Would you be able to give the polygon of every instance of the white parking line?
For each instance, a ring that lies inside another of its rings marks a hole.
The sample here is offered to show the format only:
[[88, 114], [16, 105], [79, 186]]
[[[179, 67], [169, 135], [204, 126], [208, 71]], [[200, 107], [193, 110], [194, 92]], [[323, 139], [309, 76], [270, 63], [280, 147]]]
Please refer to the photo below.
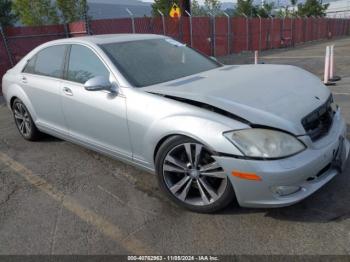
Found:
[[3, 163], [26, 180], [32, 185], [43, 191], [53, 199], [60, 203], [62, 206], [86, 222], [94, 226], [102, 233], [106, 236], [115, 241], [126, 250], [133, 254], [139, 254], [141, 255], [153, 253], [152, 248], [139, 240], [133, 235], [129, 234], [116, 225], [108, 221], [104, 218], [93, 211], [81, 205], [73, 198], [64, 194], [58, 190], [52, 185], [42, 178], [35, 174], [30, 170], [4, 153], [0, 152], [0, 161]]

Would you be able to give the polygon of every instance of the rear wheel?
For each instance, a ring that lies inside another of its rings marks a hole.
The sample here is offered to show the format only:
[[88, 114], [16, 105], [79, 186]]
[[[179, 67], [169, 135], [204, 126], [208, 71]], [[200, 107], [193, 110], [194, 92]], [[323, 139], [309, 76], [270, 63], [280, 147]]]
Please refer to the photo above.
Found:
[[38, 139], [39, 138], [41, 134], [40, 132], [35, 125], [30, 114], [28, 110], [24, 104], [20, 99], [16, 98], [13, 103], [12, 108], [13, 113], [16, 126], [22, 136], [23, 137], [27, 140], [33, 141]]
[[169, 197], [181, 206], [196, 212], [210, 213], [225, 208], [234, 198], [234, 192], [228, 177], [221, 166], [213, 157], [213, 153], [202, 144], [190, 138], [179, 136], [174, 136], [164, 142], [160, 148], [156, 157], [156, 169], [161, 188], [166, 192]]

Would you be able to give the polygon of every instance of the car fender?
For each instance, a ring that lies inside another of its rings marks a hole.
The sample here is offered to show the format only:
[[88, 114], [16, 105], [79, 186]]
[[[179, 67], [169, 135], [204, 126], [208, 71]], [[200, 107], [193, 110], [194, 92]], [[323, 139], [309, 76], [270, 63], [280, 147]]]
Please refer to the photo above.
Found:
[[[10, 85], [6, 87], [6, 97], [9, 108], [11, 106], [10, 104], [11, 100], [15, 97], [19, 98], [24, 104], [28, 110], [34, 122], [36, 122], [37, 118], [37, 115], [35, 110], [29, 98], [25, 92], [22, 87], [17, 84], [10, 84]], [[11, 110], [13, 109], [11, 108], [10, 108]]]
[[[143, 155], [147, 156], [149, 162], [154, 164], [154, 155], [156, 148], [160, 141], [164, 140], [164, 138], [175, 135], [181, 135], [189, 137], [201, 143], [216, 154], [223, 154], [242, 155], [242, 153], [227, 139], [223, 136], [223, 132], [233, 129], [227, 127], [227, 126], [209, 119], [205, 119], [197, 116], [189, 115], [175, 115], [154, 121], [145, 134], [143, 141], [143, 147], [147, 152]], [[241, 123], [237, 122], [237, 129], [246, 128], [248, 127]], [[180, 125], [175, 123], [182, 123]]]

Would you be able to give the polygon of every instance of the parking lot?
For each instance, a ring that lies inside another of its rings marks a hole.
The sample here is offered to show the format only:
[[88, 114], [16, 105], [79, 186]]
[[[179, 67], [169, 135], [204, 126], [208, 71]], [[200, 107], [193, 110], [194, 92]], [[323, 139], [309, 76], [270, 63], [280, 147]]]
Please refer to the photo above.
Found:
[[[293, 206], [275, 209], [252, 209], [240, 208], [234, 203], [227, 209], [219, 213], [210, 215], [193, 213], [182, 209], [173, 204], [158, 188], [156, 177], [120, 162], [67, 142], [49, 136], [39, 142], [26, 142], [17, 131], [12, 116], [2, 101], [0, 108], [0, 254], [165, 254], [350, 254], [350, 164], [348, 163], [346, 170], [309, 198]], [[322, 77], [323, 69], [325, 46], [335, 43], [336, 74], [343, 78], [336, 86], [330, 87], [337, 103], [341, 106], [348, 125], [350, 124], [350, 38], [343, 38], [335, 41], [317, 42], [286, 50], [272, 50], [262, 54], [261, 61], [268, 63], [291, 64], [302, 67]], [[252, 54], [230, 55], [219, 59], [225, 63], [232, 64], [253, 62]]]

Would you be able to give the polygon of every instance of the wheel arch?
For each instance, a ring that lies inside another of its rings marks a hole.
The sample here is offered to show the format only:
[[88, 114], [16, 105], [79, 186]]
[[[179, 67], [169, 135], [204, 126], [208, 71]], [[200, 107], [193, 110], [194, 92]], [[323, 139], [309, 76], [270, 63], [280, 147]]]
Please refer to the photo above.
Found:
[[209, 150], [214, 153], [227, 153], [240, 155], [240, 153], [236, 147], [227, 139], [223, 136], [223, 132], [229, 130], [230, 128], [222, 124], [211, 119], [206, 119], [200, 116], [186, 115], [177, 115], [175, 116], [167, 117], [157, 121], [154, 121], [153, 123], [144, 134], [142, 140], [142, 153], [150, 164], [155, 164], [155, 158], [162, 144], [171, 137], [176, 136], [182, 136], [190, 138], [204, 145]]
[[7, 96], [7, 100], [12, 111], [12, 109], [13, 103], [16, 98], [20, 99], [24, 104], [28, 110], [34, 122], [36, 122], [37, 118], [37, 115], [35, 110], [29, 98], [23, 89], [17, 85], [12, 85], [11, 88], [8, 89]]
[[168, 134], [162, 137], [157, 143], [154, 150], [153, 155], [153, 163], [155, 164], [156, 157], [158, 153], [161, 146], [169, 139], [176, 136], [184, 137], [195, 140], [196, 141], [203, 144], [206, 147], [215, 154], [216, 153], [217, 153], [211, 146], [204, 142], [200, 139], [194, 136], [188, 134], [180, 133], [174, 133], [172, 134]]

